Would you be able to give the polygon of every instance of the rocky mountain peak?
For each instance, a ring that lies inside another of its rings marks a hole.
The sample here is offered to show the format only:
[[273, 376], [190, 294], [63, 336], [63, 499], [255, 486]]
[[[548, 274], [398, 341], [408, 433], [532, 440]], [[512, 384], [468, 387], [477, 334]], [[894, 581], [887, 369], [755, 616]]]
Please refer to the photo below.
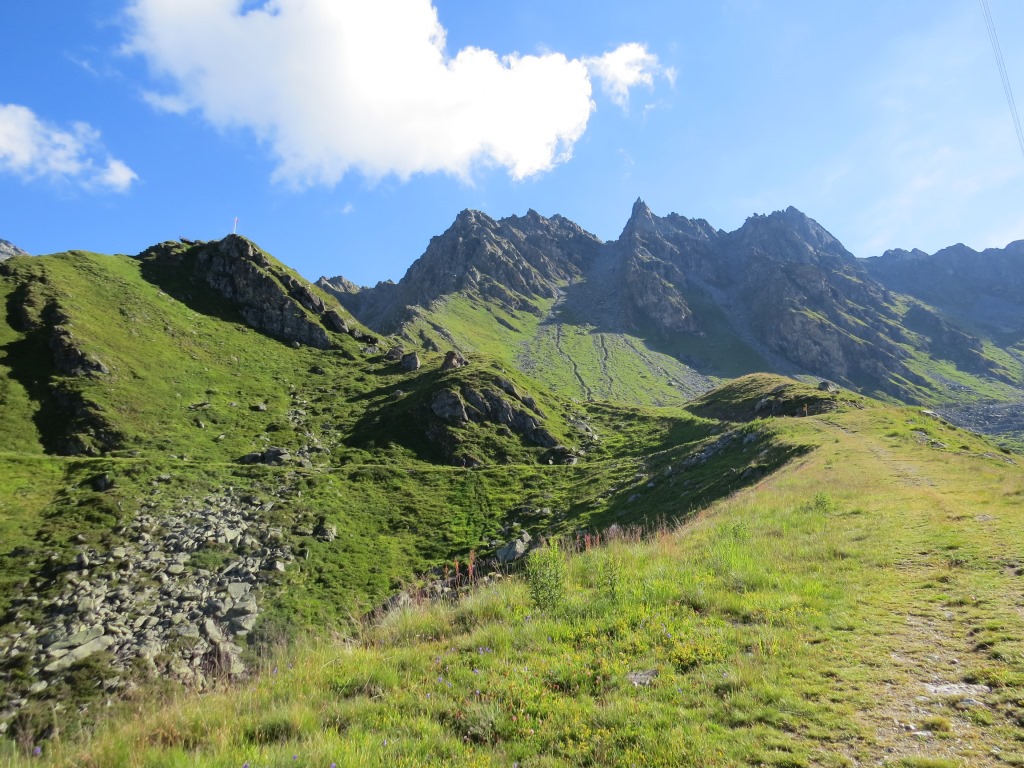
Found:
[[23, 250], [6, 240], [0, 239], [0, 261], [2, 261], [17, 256], [30, 255]]
[[740, 229], [730, 234], [741, 243], [772, 254], [774, 258], [784, 261], [807, 262], [817, 261], [821, 256], [826, 254], [854, 263], [856, 258], [830, 233], [814, 220], [790, 205], [785, 211], [776, 211], [767, 215], [756, 214], [748, 218]]
[[657, 221], [652, 211], [639, 196], [632, 206], [631, 214], [624, 227], [619, 240], [624, 241], [634, 236], [657, 231]]

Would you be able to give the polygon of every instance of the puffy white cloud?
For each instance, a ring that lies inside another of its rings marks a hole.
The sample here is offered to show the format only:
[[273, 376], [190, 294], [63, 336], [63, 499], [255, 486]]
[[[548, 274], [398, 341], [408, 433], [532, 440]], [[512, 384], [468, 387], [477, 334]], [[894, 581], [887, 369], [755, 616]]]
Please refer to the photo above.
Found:
[[450, 56], [445, 49], [445, 33], [431, 0], [270, 0], [256, 4], [242, 0], [131, 0], [128, 12], [132, 27], [126, 50], [146, 57], [154, 73], [172, 83], [168, 93], [146, 93], [149, 103], [173, 113], [192, 107], [219, 129], [247, 128], [269, 145], [277, 160], [275, 178], [297, 185], [334, 184], [353, 168], [374, 179], [393, 173], [404, 179], [415, 173], [443, 172], [468, 178], [477, 165], [504, 167], [517, 180], [542, 172], [569, 158], [593, 111], [591, 73], [595, 72], [615, 101], [622, 104], [634, 84], [651, 84], [659, 62], [641, 46], [632, 43], [597, 59], [570, 59], [559, 53], [500, 56], [492, 51], [469, 46]]
[[12, 173], [26, 179], [44, 178], [67, 181], [91, 190], [127, 191], [138, 176], [126, 164], [109, 156], [101, 145], [99, 132], [86, 123], [76, 122], [68, 129], [63, 129], [42, 120], [30, 109], [24, 106], [11, 104], [0, 104], [0, 171]]
[[601, 56], [586, 59], [586, 63], [591, 72], [600, 80], [602, 89], [615, 103], [624, 108], [628, 105], [629, 92], [631, 88], [641, 84], [653, 89], [655, 76], [660, 74], [674, 84], [676, 74], [674, 69], [661, 67], [656, 55], [648, 52], [644, 45], [636, 43], [627, 43]]

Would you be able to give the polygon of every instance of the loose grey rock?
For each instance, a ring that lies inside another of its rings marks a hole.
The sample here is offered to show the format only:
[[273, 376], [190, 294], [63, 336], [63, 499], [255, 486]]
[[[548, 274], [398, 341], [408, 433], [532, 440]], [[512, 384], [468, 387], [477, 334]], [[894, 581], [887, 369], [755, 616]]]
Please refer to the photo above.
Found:
[[637, 687], [645, 687], [650, 685], [658, 676], [658, 672], [655, 668], [651, 670], [631, 672], [627, 674], [627, 679]]
[[65, 655], [44, 667], [44, 671], [51, 674], [66, 670], [76, 663], [98, 652], [103, 651], [110, 647], [115, 641], [113, 637], [105, 636], [99, 636], [71, 650]]

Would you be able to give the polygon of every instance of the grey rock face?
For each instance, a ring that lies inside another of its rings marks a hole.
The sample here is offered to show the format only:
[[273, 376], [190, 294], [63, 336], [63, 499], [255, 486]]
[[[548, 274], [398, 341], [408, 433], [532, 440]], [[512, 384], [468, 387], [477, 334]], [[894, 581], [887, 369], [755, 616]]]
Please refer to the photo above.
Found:
[[401, 368], [405, 371], [410, 372], [418, 370], [422, 366], [418, 355], [414, 352], [405, 354], [401, 358]]
[[463, 367], [468, 364], [465, 358], [456, 352], [454, 351], [448, 351], [442, 364], [441, 369], [442, 371], [455, 369]]
[[467, 423], [469, 419], [466, 410], [465, 404], [459, 394], [451, 390], [443, 390], [435, 396], [430, 406], [432, 411], [437, 417], [450, 424], [459, 425]]
[[523, 217], [510, 217], [497, 221], [478, 211], [467, 210], [460, 213], [446, 233], [432, 239], [423, 256], [414, 263], [399, 283], [383, 282], [371, 289], [360, 289], [343, 278], [321, 279], [320, 285], [333, 293], [343, 305], [368, 325], [388, 333], [396, 332], [403, 321], [411, 317], [411, 308], [428, 305], [440, 296], [461, 290], [476, 289], [510, 309], [526, 308], [530, 298], [554, 298], [559, 284], [580, 275], [583, 266], [594, 256], [601, 241], [561, 215], [546, 218], [531, 210]]
[[16, 256], [27, 256], [29, 254], [8, 241], [0, 239], [0, 262]]

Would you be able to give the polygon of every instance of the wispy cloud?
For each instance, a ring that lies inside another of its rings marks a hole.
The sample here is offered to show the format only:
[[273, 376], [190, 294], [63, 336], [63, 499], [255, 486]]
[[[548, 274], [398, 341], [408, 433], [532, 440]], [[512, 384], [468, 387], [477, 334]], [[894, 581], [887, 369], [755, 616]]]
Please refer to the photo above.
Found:
[[662, 76], [674, 85], [676, 73], [672, 67], [664, 68], [660, 64], [657, 56], [649, 52], [644, 45], [636, 43], [627, 43], [601, 56], [585, 59], [588, 68], [599, 81], [603, 90], [613, 102], [624, 109], [628, 107], [630, 91], [639, 84], [653, 89], [656, 76]]
[[156, 108], [176, 113], [193, 108], [217, 128], [247, 128], [270, 147], [277, 161], [275, 178], [296, 186], [333, 185], [354, 169], [372, 178], [442, 172], [470, 180], [475, 167], [504, 167], [515, 180], [542, 173], [569, 159], [593, 112], [592, 76], [615, 103], [625, 106], [632, 87], [653, 87], [655, 76], [673, 77], [644, 46], [630, 42], [597, 58], [573, 59], [556, 52], [533, 55], [506, 54], [469, 46], [449, 56], [445, 44], [446, 33], [430, 0], [270, 0], [255, 4], [232, 0], [132, 0], [128, 9], [132, 30], [125, 50], [145, 57], [155, 74], [170, 83], [165, 92], [145, 95]]
[[99, 132], [86, 123], [76, 122], [68, 128], [62, 128], [42, 120], [30, 109], [24, 106], [11, 104], [0, 104], [0, 171], [16, 175], [26, 180], [41, 178], [71, 183], [90, 191], [104, 191], [127, 192], [137, 177], [136, 173], [123, 162], [110, 156], [103, 146]]

